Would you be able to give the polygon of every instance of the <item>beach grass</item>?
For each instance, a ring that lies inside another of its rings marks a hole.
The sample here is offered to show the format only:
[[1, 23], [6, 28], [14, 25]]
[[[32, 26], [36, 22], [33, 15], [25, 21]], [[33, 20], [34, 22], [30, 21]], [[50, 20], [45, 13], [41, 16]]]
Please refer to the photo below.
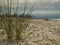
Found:
[[[31, 8], [27, 13], [28, 14], [25, 14], [26, 10], [27, 0], [26, 0], [23, 13], [21, 15], [20, 13], [18, 17], [18, 12], [17, 14], [18, 10], [19, 2], [18, 0], [17, 3], [16, 10], [13, 15], [11, 14], [12, 8], [12, 0], [7, 0], [7, 9], [3, 9], [4, 7], [3, 5], [2, 11], [4, 14], [1, 19], [2, 20], [1, 24], [2, 22], [2, 27], [3, 25], [5, 32], [6, 30], [7, 40], [12, 41], [13, 39], [13, 35], [15, 35], [15, 40], [17, 44], [22, 40], [23, 40], [22, 37], [23, 39], [22, 34], [27, 28], [31, 20], [32, 16], [31, 15], [33, 11], [32, 7], [33, 9], [33, 5]], [[4, 5], [5, 5], [5, 4], [4, 3]], [[24, 37], [24, 39], [25, 39], [25, 38]]]

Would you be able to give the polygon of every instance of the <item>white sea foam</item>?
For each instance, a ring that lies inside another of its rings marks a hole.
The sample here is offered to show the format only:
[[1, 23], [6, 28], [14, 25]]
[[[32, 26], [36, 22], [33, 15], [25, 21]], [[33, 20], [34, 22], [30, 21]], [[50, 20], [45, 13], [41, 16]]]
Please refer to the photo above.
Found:
[[49, 19], [52, 20], [60, 20], [60, 19]]

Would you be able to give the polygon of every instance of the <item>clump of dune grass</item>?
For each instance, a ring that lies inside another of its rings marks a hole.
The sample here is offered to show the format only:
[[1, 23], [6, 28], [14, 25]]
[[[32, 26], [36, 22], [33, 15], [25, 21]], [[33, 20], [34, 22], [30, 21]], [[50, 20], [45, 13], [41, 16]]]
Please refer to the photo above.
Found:
[[[31, 34], [26, 35], [28, 36], [23, 39], [22, 34], [25, 30], [26, 31], [27, 28], [31, 20], [32, 16], [31, 15], [34, 9], [33, 10], [34, 4], [29, 11], [28, 10], [27, 14], [25, 14], [26, 10], [27, 0], [26, 1], [24, 8], [24, 12], [18, 16], [18, 12], [17, 14], [18, 10], [19, 1], [17, 1], [16, 11], [15, 11], [13, 15], [11, 14], [12, 6], [12, 0], [7, 0], [7, 9], [2, 10], [2, 11], [4, 14], [2, 17], [2, 24], [4, 29], [5, 29], [7, 37], [8, 40], [11, 41], [13, 40], [13, 34], [15, 36], [15, 40], [17, 44], [18, 45], [19, 42], [21, 42]], [[3, 6], [4, 6], [4, 5], [3, 4]]]
[[[4, 6], [5, 4], [3, 6], [2, 12], [5, 14], [2, 16], [2, 20], [3, 26], [6, 32], [8, 40], [12, 40], [12, 31], [11, 26], [12, 22], [11, 17], [9, 17], [11, 14], [11, 4], [12, 0], [7, 0], [7, 8], [6, 10]], [[3, 1], [3, 3], [4, 3], [4, 2]]]

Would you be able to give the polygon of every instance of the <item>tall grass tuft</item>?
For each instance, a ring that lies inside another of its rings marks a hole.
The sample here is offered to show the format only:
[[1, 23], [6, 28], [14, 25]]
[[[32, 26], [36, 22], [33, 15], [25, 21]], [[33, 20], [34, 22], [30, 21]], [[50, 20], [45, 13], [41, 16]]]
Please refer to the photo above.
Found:
[[[11, 16], [11, 12], [12, 0], [7, 0], [7, 8], [6, 10], [3, 6], [4, 10], [3, 11], [5, 12], [3, 18], [3, 26], [5, 30], [7, 35], [7, 39], [10, 40], [12, 40], [12, 31], [11, 26], [12, 28], [11, 24], [12, 24]], [[4, 3], [4, 5], [5, 5], [5, 4]]]
[[[3, 27], [5, 30], [7, 35], [7, 39], [10, 41], [14, 40], [13, 39], [13, 35], [14, 35], [16, 43], [19, 44], [17, 43], [22, 42], [23, 38], [22, 34], [25, 30], [26, 31], [27, 28], [30, 22], [31, 16], [32, 13], [34, 9], [32, 8], [36, 5], [34, 4], [31, 8], [27, 13], [28, 14], [25, 14], [26, 10], [27, 0], [26, 0], [24, 8], [24, 11], [22, 15], [21, 13], [18, 17], [18, 10], [19, 0], [17, 2], [16, 10], [15, 11], [13, 15], [12, 16], [11, 10], [12, 12], [12, 0], [7, 0], [7, 9], [2, 10], [2, 11], [4, 14], [3, 18], [2, 19], [2, 23]], [[27, 36], [27, 37], [24, 38], [24, 39], [28, 37], [29, 33]]]
[[17, 2], [16, 9], [14, 13], [14, 14], [16, 17], [18, 12], [19, 6], [18, 8], [19, 4], [19, 0]]

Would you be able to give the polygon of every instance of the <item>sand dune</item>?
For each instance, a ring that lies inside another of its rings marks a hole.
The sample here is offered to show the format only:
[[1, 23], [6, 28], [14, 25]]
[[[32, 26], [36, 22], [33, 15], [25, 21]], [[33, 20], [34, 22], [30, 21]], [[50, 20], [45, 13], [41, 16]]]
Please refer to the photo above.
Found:
[[[26, 38], [26, 39], [24, 43], [26, 43], [30, 45], [60, 45], [60, 21], [58, 20], [49, 20], [47, 21], [43, 19], [32, 19], [32, 20], [28, 28], [27, 27], [27, 31], [23, 34], [28, 35], [30, 33], [32, 34], [30, 35]], [[2, 42], [2, 44], [0, 40], [0, 45], [6, 45], [4, 43], [6, 42]], [[13, 43], [11, 44], [10, 42], [8, 45], [16, 45]], [[1, 31], [0, 30], [0, 32], [1, 32]], [[0, 35], [0, 37], [1, 37], [1, 36]], [[22, 42], [22, 44], [23, 44], [23, 43]]]

